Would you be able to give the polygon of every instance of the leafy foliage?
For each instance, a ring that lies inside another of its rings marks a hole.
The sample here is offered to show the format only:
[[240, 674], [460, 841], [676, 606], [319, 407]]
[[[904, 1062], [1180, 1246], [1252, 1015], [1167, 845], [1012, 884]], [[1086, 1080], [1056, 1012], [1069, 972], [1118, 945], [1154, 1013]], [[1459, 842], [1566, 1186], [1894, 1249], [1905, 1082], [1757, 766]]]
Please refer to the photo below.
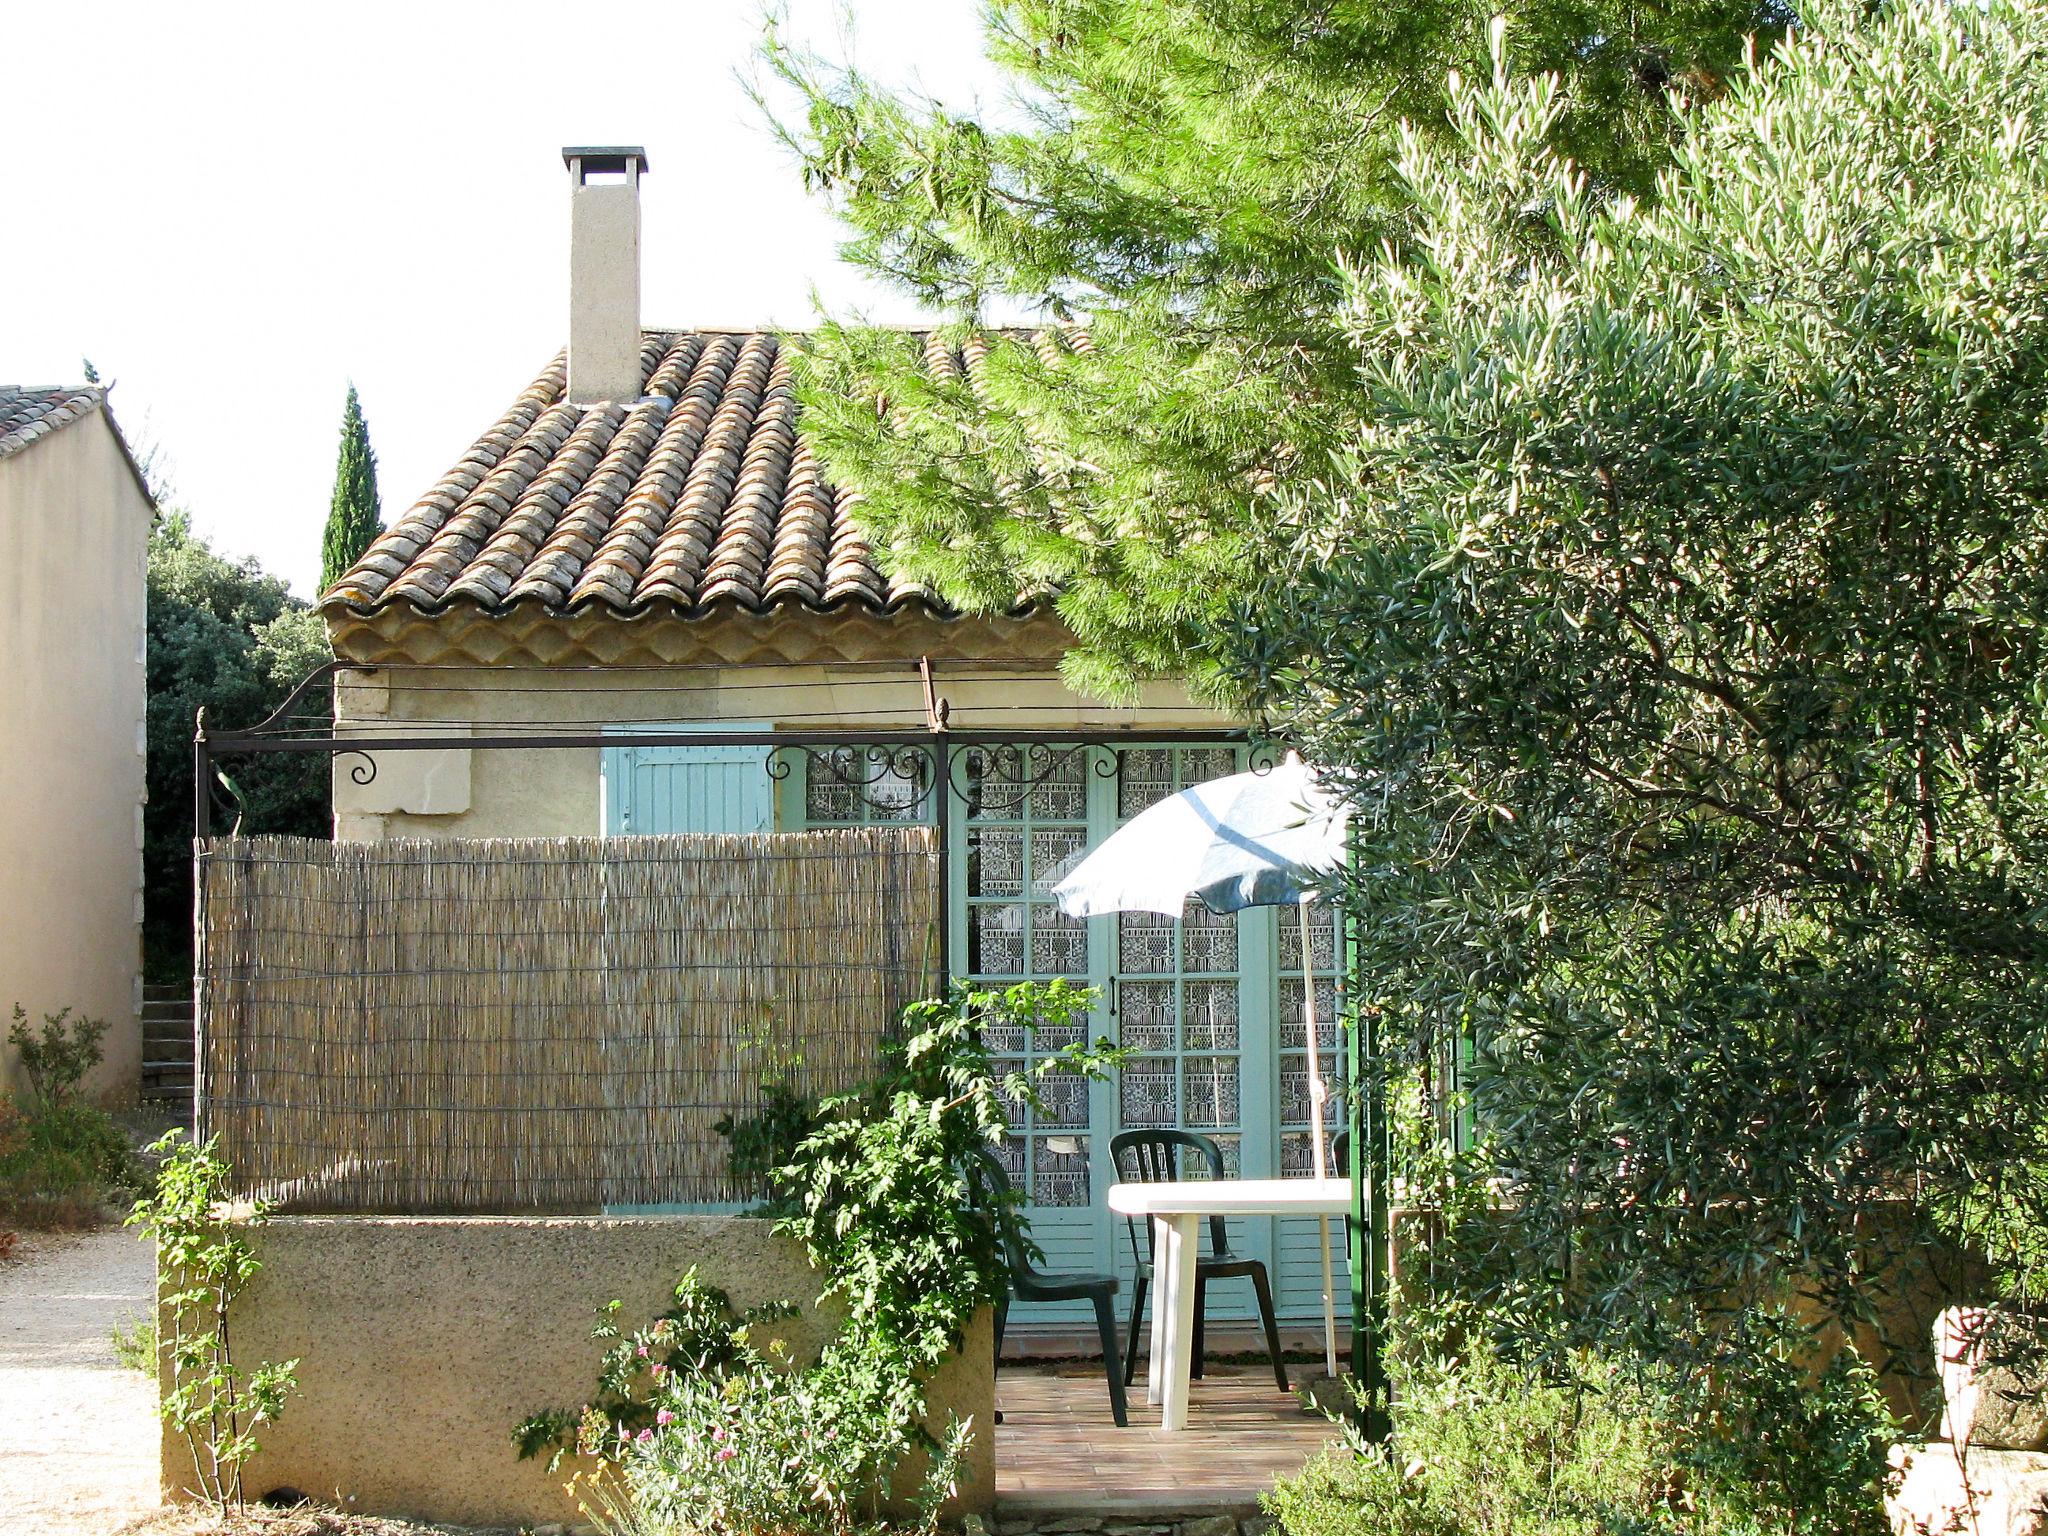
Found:
[[70, 1007], [61, 1008], [56, 1014], [46, 1015], [40, 1030], [31, 1030], [25, 1009], [17, 1002], [13, 1007], [7, 1042], [16, 1048], [20, 1068], [27, 1080], [30, 1107], [45, 1112], [62, 1109], [72, 1102], [85, 1077], [104, 1057], [101, 1042], [110, 1026], [104, 1021], [81, 1017], [72, 1021]]
[[1454, 1227], [1443, 1283], [1505, 1339], [1630, 1351], [1777, 1406], [1725, 1440], [1728, 1480], [1770, 1487], [1799, 1428], [1782, 1377], [1832, 1323], [1851, 1326], [1875, 1360], [1920, 1341], [1876, 1332], [1913, 1266], [1971, 1247], [2023, 1292], [2048, 1229], [2048, 825], [2041, 613], [2048, 610], [2048, 252], [2048, 15], [2036, 4], [1828, 12], [1702, 112], [1653, 205], [1610, 201], [1550, 147], [1563, 105], [1555, 82], [1497, 79], [1459, 94], [1452, 147], [1410, 133], [1401, 164], [1414, 230], [1351, 279], [1350, 319], [1372, 407], [1328, 483], [1299, 487], [1260, 564], [1273, 578], [1233, 637], [1259, 703], [1355, 792], [1361, 840], [1347, 891], [1384, 1037], [1412, 1070], [1463, 1038], [1476, 1145], [1444, 1168], [1467, 1185], [1498, 1178], [1512, 1198]]
[[376, 478], [376, 458], [354, 384], [349, 385], [340, 432], [335, 483], [322, 541], [321, 591], [332, 586], [384, 530]]
[[74, 1103], [24, 1114], [0, 1098], [0, 1213], [10, 1224], [33, 1228], [71, 1229], [97, 1226], [110, 1217], [108, 1207], [130, 1199], [148, 1187], [149, 1175], [120, 1126], [103, 1109]]
[[637, 1438], [654, 1427], [658, 1410], [654, 1400], [671, 1372], [692, 1379], [712, 1379], [761, 1362], [749, 1339], [750, 1329], [795, 1315], [795, 1306], [779, 1302], [736, 1313], [726, 1292], [700, 1280], [693, 1266], [675, 1286], [669, 1306], [644, 1328], [626, 1336], [616, 1321], [623, 1305], [615, 1299], [603, 1309], [592, 1337], [613, 1342], [601, 1362], [596, 1393], [579, 1411], [547, 1410], [534, 1414], [514, 1429], [514, 1444], [522, 1460], [548, 1453], [551, 1471], [569, 1451], [616, 1461]]
[[144, 1312], [124, 1324], [118, 1323], [110, 1330], [109, 1343], [116, 1360], [122, 1367], [153, 1378], [157, 1375], [158, 1355], [158, 1324], [153, 1315]]
[[91, 1226], [104, 1219], [109, 1202], [129, 1199], [147, 1187], [148, 1176], [121, 1128], [102, 1110], [76, 1101], [86, 1075], [103, 1057], [100, 1042], [109, 1026], [105, 1022], [73, 1017], [68, 1007], [46, 1016], [40, 1029], [30, 1029], [25, 1009], [15, 1003], [8, 1041], [16, 1048], [28, 1089], [25, 1114], [0, 1095], [0, 1214], [23, 1226], [58, 1227]]
[[[975, 1153], [1003, 1137], [1010, 1107], [1035, 1102], [1035, 1081], [1051, 1071], [1097, 1072], [1116, 1057], [1106, 1041], [1071, 1044], [1019, 1073], [1000, 1073], [982, 1031], [1064, 1024], [1088, 1011], [1090, 991], [1058, 980], [989, 990], [956, 984], [946, 997], [906, 1008], [886, 1071], [871, 1085], [818, 1106], [817, 1125], [776, 1178], [789, 1212], [777, 1225], [800, 1239], [845, 1316], [815, 1362], [801, 1366], [753, 1344], [750, 1329], [794, 1311], [786, 1305], [735, 1314], [725, 1294], [686, 1274], [667, 1313], [608, 1352], [595, 1398], [581, 1410], [536, 1413], [516, 1429], [513, 1442], [523, 1458], [573, 1448], [618, 1464], [625, 1493], [615, 1521], [634, 1533], [844, 1532], [873, 1514], [892, 1477], [920, 1452], [927, 1458], [918, 1505], [927, 1532], [957, 1481], [975, 1426], [955, 1421], [935, 1436], [925, 1425], [929, 1375], [960, 1348], [971, 1319], [1003, 1296], [1006, 1280], [999, 1224], [1006, 1214]], [[600, 1322], [599, 1337], [618, 1338], [615, 1301]]]
[[1656, 7], [1603, 3], [1215, 4], [1189, 0], [1007, 0], [990, 8], [988, 51], [1021, 98], [1010, 113], [966, 114], [902, 95], [770, 37], [767, 59], [802, 104], [784, 130], [809, 180], [844, 216], [850, 260], [965, 326], [998, 311], [1087, 320], [1079, 346], [996, 333], [969, 342], [988, 357], [983, 384], [927, 372], [920, 338], [828, 324], [803, 349], [805, 423], [839, 482], [863, 493], [863, 517], [896, 568], [969, 607], [1006, 610], [1024, 593], [1051, 592], [1081, 642], [1068, 670], [1101, 691], [1127, 691], [1134, 669], [1203, 673], [1215, 659], [1209, 640], [1247, 584], [1249, 542], [1268, 518], [1275, 483], [1314, 473], [1366, 406], [1343, 321], [1342, 256], [1377, 250], [1404, 217], [1397, 165], [1404, 120], [1444, 134], [1443, 81], [1453, 69], [1485, 71], [1488, 21], [1501, 10], [1516, 67], [1560, 73], [1566, 83], [1553, 133], [1607, 184], [1647, 194], [1678, 124], [1680, 99], [1715, 94], [1751, 32], [1772, 36], [1789, 14], [1773, 0], [1702, 0]]
[[161, 1159], [155, 1193], [136, 1203], [127, 1220], [157, 1251], [159, 1325], [170, 1329], [160, 1348], [171, 1373], [158, 1402], [159, 1417], [186, 1442], [192, 1458], [197, 1491], [221, 1511], [244, 1509], [243, 1468], [258, 1449], [257, 1431], [279, 1417], [296, 1383], [297, 1360], [243, 1366], [233, 1356], [229, 1324], [231, 1305], [262, 1267], [243, 1231], [266, 1220], [268, 1209], [260, 1203], [231, 1214], [230, 1169], [216, 1153], [216, 1139], [197, 1145], [179, 1131], [171, 1131], [149, 1149]]
[[[148, 575], [147, 797], [144, 854], [146, 936], [155, 969], [176, 972], [189, 953], [191, 917], [192, 744], [195, 717], [202, 706], [215, 726], [251, 726], [277, 708], [300, 678], [331, 657], [318, 614], [292, 597], [282, 579], [264, 575], [252, 560], [237, 564], [222, 558], [193, 532], [187, 515], [172, 511], [161, 518], [151, 534]], [[328, 768], [317, 754], [278, 754], [225, 765], [247, 805], [250, 828], [273, 833], [320, 837], [328, 832]]]
[[[1866, 1493], [1883, 1467], [1881, 1443], [1873, 1472], [1868, 1443], [1849, 1446], [1850, 1466], [1812, 1469], [1790, 1499], [1756, 1500], [1736, 1481], [1705, 1477], [1694, 1456], [1703, 1443], [1663, 1385], [1591, 1356], [1570, 1356], [1539, 1377], [1483, 1349], [1462, 1358], [1425, 1356], [1401, 1370], [1401, 1430], [1395, 1443], [1366, 1443], [1349, 1427], [1343, 1454], [1327, 1453], [1294, 1477], [1280, 1479], [1265, 1502], [1290, 1536], [1651, 1536], [1764, 1536], [1765, 1532], [1842, 1536], [1886, 1530], [1879, 1502]], [[1846, 1483], [1860, 1488], [1861, 1502], [1846, 1507], [1834, 1491]], [[1813, 1407], [1796, 1401], [1781, 1405], [1797, 1416]]]

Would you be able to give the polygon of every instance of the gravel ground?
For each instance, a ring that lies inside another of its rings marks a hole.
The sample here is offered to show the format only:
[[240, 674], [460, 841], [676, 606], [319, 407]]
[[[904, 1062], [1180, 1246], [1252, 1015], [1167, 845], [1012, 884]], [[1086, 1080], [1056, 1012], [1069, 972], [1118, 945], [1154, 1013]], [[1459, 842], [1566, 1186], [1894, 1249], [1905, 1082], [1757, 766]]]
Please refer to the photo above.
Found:
[[0, 1264], [0, 1507], [8, 1536], [100, 1536], [157, 1508], [157, 1432], [152, 1385], [143, 1375], [116, 1364], [108, 1337], [114, 1325], [128, 1323], [148, 1308], [154, 1285], [152, 1253], [133, 1233], [117, 1229], [79, 1234], [24, 1233], [12, 1261]]

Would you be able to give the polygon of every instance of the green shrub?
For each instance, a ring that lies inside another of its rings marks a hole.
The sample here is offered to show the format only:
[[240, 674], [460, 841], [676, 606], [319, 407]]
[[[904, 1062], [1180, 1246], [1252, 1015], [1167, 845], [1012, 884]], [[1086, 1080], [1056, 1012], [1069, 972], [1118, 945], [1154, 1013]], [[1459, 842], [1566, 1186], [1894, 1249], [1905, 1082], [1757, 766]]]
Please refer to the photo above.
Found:
[[116, 1360], [121, 1366], [155, 1378], [158, 1366], [158, 1329], [155, 1317], [147, 1312], [136, 1316], [125, 1324], [116, 1324], [110, 1332], [109, 1341]]
[[[1883, 1452], [1873, 1467], [1868, 1440], [1854, 1432], [1864, 1381], [1850, 1364], [1830, 1371], [1810, 1394], [1787, 1377], [1737, 1411], [1740, 1422], [1705, 1436], [1698, 1416], [1708, 1399], [1589, 1356], [1575, 1357], [1568, 1374], [1541, 1377], [1482, 1350], [1460, 1361], [1436, 1360], [1399, 1370], [1395, 1436], [1385, 1444], [1366, 1444], [1352, 1430], [1344, 1454], [1329, 1454], [1276, 1485], [1266, 1502], [1289, 1536], [1762, 1536], [1846, 1536], [1885, 1528], [1876, 1486]], [[1752, 1457], [1724, 1466], [1712, 1459], [1731, 1427], [1787, 1445], [1787, 1478], [1776, 1487], [1743, 1483], [1717, 1474], [1749, 1467]], [[1732, 1395], [1721, 1390], [1712, 1397], [1727, 1412]], [[1846, 1499], [1838, 1490], [1854, 1485], [1862, 1498]]]
[[24, 1008], [16, 1003], [7, 1040], [15, 1048], [28, 1086], [25, 1111], [0, 1097], [0, 1215], [21, 1226], [59, 1228], [96, 1225], [110, 1215], [110, 1207], [134, 1198], [148, 1187], [148, 1174], [120, 1127], [105, 1112], [78, 1102], [78, 1091], [86, 1075], [104, 1057], [100, 1043], [109, 1026], [103, 1021], [73, 1017], [68, 1007], [46, 1016], [40, 1029], [31, 1029]]
[[63, 1228], [95, 1225], [108, 1218], [112, 1208], [143, 1193], [150, 1186], [148, 1172], [118, 1124], [102, 1110], [75, 1103], [27, 1114], [0, 1100], [0, 1215], [22, 1227]]
[[8, 1042], [16, 1048], [22, 1070], [28, 1081], [30, 1107], [38, 1112], [60, 1110], [72, 1101], [86, 1074], [103, 1059], [102, 1040], [110, 1026], [104, 1021], [81, 1017], [72, 1021], [69, 1006], [46, 1016], [40, 1030], [31, 1030], [25, 1009], [17, 1002], [13, 1007]]

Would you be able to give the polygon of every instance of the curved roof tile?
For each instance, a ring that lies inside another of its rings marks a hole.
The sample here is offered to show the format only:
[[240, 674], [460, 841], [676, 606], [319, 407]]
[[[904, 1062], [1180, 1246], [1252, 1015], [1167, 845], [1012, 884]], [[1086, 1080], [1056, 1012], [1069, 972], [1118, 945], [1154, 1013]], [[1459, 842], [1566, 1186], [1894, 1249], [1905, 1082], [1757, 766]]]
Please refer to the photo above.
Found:
[[[829, 484], [802, 433], [790, 357], [776, 332], [655, 332], [642, 335], [643, 395], [632, 401], [574, 405], [565, 400], [566, 360], [560, 353], [436, 483], [327, 592], [322, 601], [366, 613], [403, 600], [429, 612], [465, 598], [494, 612], [529, 603], [558, 614], [596, 605], [627, 613], [663, 600], [691, 610], [727, 603], [758, 610], [783, 602], [892, 608], [913, 600], [939, 607], [928, 591], [886, 577], [851, 513], [858, 498]], [[940, 377], [966, 376], [975, 387], [986, 348], [974, 343], [960, 351], [928, 337], [925, 362]], [[1086, 345], [1072, 335], [1043, 333], [1032, 342], [1042, 352]]]

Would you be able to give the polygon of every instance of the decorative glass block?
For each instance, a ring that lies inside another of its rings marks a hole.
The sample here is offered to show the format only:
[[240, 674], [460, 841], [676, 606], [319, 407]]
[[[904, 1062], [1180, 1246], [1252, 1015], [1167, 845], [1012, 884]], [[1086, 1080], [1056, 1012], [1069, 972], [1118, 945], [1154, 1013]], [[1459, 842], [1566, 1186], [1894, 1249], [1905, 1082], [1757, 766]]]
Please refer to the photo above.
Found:
[[[1282, 1056], [1279, 1074], [1281, 1124], [1306, 1126], [1312, 1119], [1306, 1060], [1301, 1052], [1292, 1052]], [[1336, 1070], [1336, 1058], [1325, 1055], [1320, 1063], [1328, 1096], [1325, 1102], [1326, 1122], [1341, 1115], [1341, 1102], [1335, 1097], [1342, 1084]]]
[[1119, 1100], [1121, 1121], [1125, 1127], [1174, 1126], [1177, 1122], [1177, 1081], [1174, 1063], [1170, 1061], [1132, 1061], [1119, 1071]]
[[1089, 1124], [1088, 1080], [1074, 1072], [1054, 1071], [1046, 1074], [1037, 1081], [1041, 1107], [1033, 1123], [1045, 1127], [1084, 1128]]
[[1023, 818], [1023, 798], [1019, 782], [1019, 758], [1010, 748], [968, 748], [961, 780], [964, 790], [969, 821], [1017, 822]]
[[1239, 1121], [1239, 1070], [1237, 1060], [1229, 1057], [1191, 1057], [1183, 1062], [1184, 1124], [1192, 1128], [1231, 1127]]
[[1123, 1048], [1144, 1052], [1173, 1052], [1176, 1048], [1173, 984], [1169, 982], [1148, 982], [1126, 981], [1118, 988], [1119, 1040]]
[[[1282, 977], [1279, 990], [1279, 1015], [1277, 1026], [1282, 1047], [1300, 1049], [1302, 1043], [1304, 986], [1298, 974], [1291, 980]], [[1336, 982], [1329, 978], [1318, 978], [1315, 993], [1317, 1037], [1318, 1043], [1325, 1051], [1338, 1049], [1342, 1032], [1340, 1024], [1340, 1001]]]
[[1236, 970], [1238, 962], [1237, 921], [1235, 914], [1216, 915], [1198, 901], [1190, 903], [1182, 919], [1183, 969], [1188, 972], [1228, 972]]
[[1184, 749], [1180, 752], [1179, 779], [1180, 787], [1188, 787], [1239, 772], [1236, 749], [1226, 746], [1210, 746]]
[[826, 768], [814, 761], [808, 765], [806, 780], [806, 820], [813, 824], [851, 824], [859, 821], [859, 804], [851, 786], [832, 777]]
[[996, 1149], [997, 1156], [1014, 1185], [1021, 1185], [1025, 1176], [1026, 1162], [1025, 1140], [1019, 1136], [1011, 1135], [1005, 1137]]
[[974, 896], [1001, 896], [1022, 894], [1024, 878], [1024, 834], [1021, 830], [980, 828], [969, 832], [968, 855], [968, 890]]
[[[1318, 973], [1334, 972], [1336, 968], [1336, 935], [1338, 919], [1336, 912], [1322, 903], [1310, 907], [1313, 966]], [[1301, 910], [1298, 905], [1281, 909], [1279, 916], [1279, 962], [1282, 973], [1291, 972], [1298, 978], [1302, 967], [1301, 934]]]
[[[1240, 1138], [1235, 1135], [1213, 1135], [1209, 1138], [1216, 1143], [1223, 1160], [1223, 1178], [1235, 1178], [1239, 1176], [1241, 1164], [1240, 1151]], [[1206, 1156], [1194, 1148], [1182, 1148], [1181, 1153], [1181, 1174], [1185, 1180], [1206, 1180], [1212, 1176], [1210, 1164]]]
[[1054, 887], [1082, 861], [1087, 851], [1086, 833], [1083, 829], [1056, 828], [1032, 831], [1031, 837], [1031, 869], [1033, 894], [1049, 898]]
[[1118, 815], [1128, 819], [1174, 792], [1170, 749], [1161, 748], [1122, 751], [1118, 755]]
[[1074, 1021], [1038, 1025], [1029, 1031], [1033, 1051], [1040, 1055], [1048, 1055], [1084, 1041], [1087, 1032], [1085, 1019], [1078, 1017]]
[[1034, 1138], [1033, 1158], [1035, 1169], [1032, 1191], [1034, 1204], [1051, 1207], [1086, 1207], [1089, 1203], [1088, 1160], [1084, 1154], [1053, 1152], [1048, 1145], [1049, 1138]]
[[1021, 1054], [1026, 1048], [1027, 1030], [1021, 1025], [984, 1025], [982, 1031], [982, 1040], [991, 1052], [1007, 1055]]
[[1086, 927], [1083, 920], [1066, 917], [1053, 903], [1033, 904], [1031, 911], [1032, 940], [1031, 945], [1032, 974], [1039, 976], [1074, 975], [1085, 974], [1088, 968]]
[[1307, 1132], [1290, 1132], [1280, 1135], [1280, 1177], [1305, 1178], [1315, 1176], [1312, 1154], [1312, 1138]]
[[1184, 1048], [1193, 1051], [1235, 1051], [1239, 1043], [1238, 988], [1236, 982], [1211, 982], [1189, 981], [1183, 987], [1182, 1035]]
[[988, 976], [1018, 976], [1023, 974], [1025, 961], [1022, 908], [1014, 904], [999, 903], [970, 906], [970, 944], [969, 967], [973, 974]]
[[1031, 816], [1036, 821], [1083, 821], [1086, 815], [1085, 783], [1050, 780], [1035, 787], [1030, 796]]
[[927, 759], [921, 753], [914, 758], [900, 756], [891, 759], [872, 778], [866, 793], [868, 820], [875, 823], [918, 822], [925, 819], [926, 786], [931, 770]]
[[1127, 973], [1171, 974], [1174, 969], [1174, 932], [1172, 920], [1156, 913], [1126, 912], [1118, 915], [1120, 969]]

